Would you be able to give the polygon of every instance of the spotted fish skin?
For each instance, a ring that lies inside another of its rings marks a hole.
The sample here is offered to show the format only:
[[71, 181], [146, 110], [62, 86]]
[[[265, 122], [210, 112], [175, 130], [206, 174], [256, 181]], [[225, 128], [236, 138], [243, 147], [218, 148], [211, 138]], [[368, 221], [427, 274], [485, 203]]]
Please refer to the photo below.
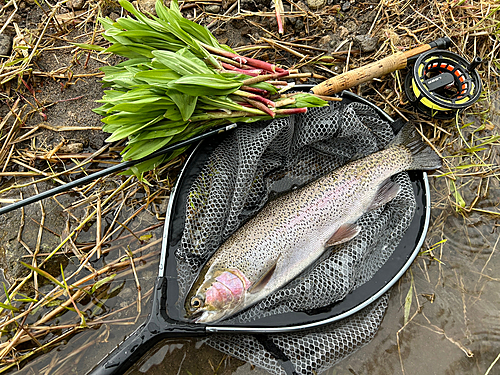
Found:
[[439, 168], [441, 164], [439, 156], [422, 142], [412, 125], [407, 124], [387, 148], [341, 167], [329, 174], [301, 188], [267, 203], [261, 211], [233, 234], [214, 254], [205, 265], [186, 298], [185, 307], [188, 318], [196, 317], [196, 323], [213, 323], [242, 311], [284, 286], [316, 261], [328, 247], [354, 238], [359, 231], [355, 223], [365, 212], [380, 206], [395, 198], [400, 186], [390, 181], [390, 177], [402, 171], [418, 169], [430, 170]]

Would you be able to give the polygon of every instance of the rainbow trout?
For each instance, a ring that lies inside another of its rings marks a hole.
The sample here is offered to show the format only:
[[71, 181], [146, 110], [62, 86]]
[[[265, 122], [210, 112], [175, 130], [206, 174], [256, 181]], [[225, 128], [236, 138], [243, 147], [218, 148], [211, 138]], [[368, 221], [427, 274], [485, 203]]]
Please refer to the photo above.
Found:
[[212, 323], [231, 316], [256, 303], [288, 283], [310, 266], [331, 246], [349, 241], [357, 235], [360, 229], [355, 222], [366, 212], [386, 204], [396, 196], [400, 187], [389, 178], [393, 175], [406, 170], [434, 170], [441, 166], [441, 159], [430, 147], [424, 144], [412, 125], [407, 124], [385, 149], [345, 165], [318, 180], [267, 203], [260, 212], [235, 232], [213, 255], [204, 266], [186, 298], [185, 305], [187, 317], [198, 323]]

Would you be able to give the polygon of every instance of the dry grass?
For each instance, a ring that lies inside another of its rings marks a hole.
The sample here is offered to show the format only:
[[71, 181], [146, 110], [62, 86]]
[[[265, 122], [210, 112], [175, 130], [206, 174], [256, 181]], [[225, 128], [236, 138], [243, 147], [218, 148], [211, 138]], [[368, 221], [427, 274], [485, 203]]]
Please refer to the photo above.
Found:
[[[399, 72], [354, 89], [394, 116], [415, 119], [422, 134], [444, 158], [445, 165], [433, 178], [444, 179], [447, 189], [434, 198], [436, 208], [452, 207], [464, 216], [474, 212], [484, 215], [500, 215], [500, 209], [486, 210], [477, 205], [490, 189], [492, 179], [498, 180], [500, 171], [498, 125], [493, 123], [492, 102], [499, 103], [498, 86], [500, 74], [500, 7], [497, 1], [424, 1], [418, 6], [412, 1], [355, 2], [358, 12], [365, 15], [360, 24], [350, 23], [353, 28], [364, 27], [364, 33], [380, 38], [379, 48], [371, 54], [362, 53], [352, 41], [352, 33], [345, 34], [347, 16], [341, 13], [338, 6], [327, 6], [312, 12], [302, 2], [284, 1], [283, 18], [302, 21], [304, 27], [295, 29], [287, 22], [281, 36], [274, 22], [275, 13], [248, 9], [239, 0], [222, 8], [218, 15], [205, 13], [206, 7], [220, 2], [184, 2], [183, 8], [185, 16], [207, 26], [223, 40], [226, 31], [238, 25], [248, 28], [248, 38], [234, 48], [241, 53], [305, 72], [313, 72], [318, 80], [444, 36], [453, 39], [453, 50], [469, 60], [478, 55], [484, 59], [480, 72], [485, 87], [480, 101], [454, 120], [447, 122], [430, 120], [414, 112], [407, 104], [403, 91], [403, 73]], [[41, 354], [81, 331], [106, 324], [133, 324], [145, 313], [140, 309], [151, 294], [151, 290], [140, 290], [140, 270], [155, 264], [158, 253], [154, 248], [160, 240], [149, 240], [148, 234], [162, 223], [163, 213], [159, 206], [168, 196], [172, 181], [182, 159], [178, 159], [145, 177], [150, 185], [140, 183], [134, 178], [109, 177], [53, 199], [68, 218], [66, 227], [55, 229], [45, 224], [48, 216], [44, 203], [38, 203], [37, 231], [36, 240], [26, 244], [24, 228], [28, 220], [23, 209], [17, 242], [26, 249], [22, 261], [26, 264], [24, 276], [16, 279], [1, 298], [0, 373], [4, 373]], [[44, 52], [56, 50], [78, 56], [79, 64], [85, 67], [90, 60], [105, 64], [109, 56], [79, 49], [69, 42], [105, 45], [95, 18], [113, 4], [105, 0], [89, 2], [81, 11], [63, 13], [66, 1], [41, 4], [45, 16], [37, 29], [21, 29], [16, 19], [20, 2], [11, 0], [0, 9], [4, 29], [15, 35], [11, 56], [0, 61], [0, 81], [3, 115], [0, 122], [0, 204], [6, 204], [36, 192], [37, 187], [46, 182], [63, 184], [75, 174], [92, 172], [116, 161], [117, 154], [124, 146], [120, 144], [108, 145], [95, 152], [82, 153], [64, 150], [64, 143], [49, 149], [40, 148], [35, 141], [42, 131], [57, 132], [96, 130], [98, 126], [65, 128], [45, 123], [31, 125], [35, 116], [42, 116], [52, 103], [39, 102], [37, 98], [45, 80], [60, 80], [62, 88], [101, 75], [97, 71], [73, 74], [73, 66], [52, 66], [49, 70], [38, 66], [37, 61]], [[106, 301], [114, 296], [117, 281], [132, 277], [137, 285], [137, 299], [127, 307], [106, 311]], [[74, 360], [80, 359], [95, 340], [106, 341], [109, 331], [99, 330], [68, 358], [59, 358], [43, 368], [43, 373], [56, 373]], [[158, 221], [136, 231], [127, 226], [145, 210]], [[47, 250], [42, 239], [49, 234], [59, 237], [57, 246]], [[58, 267], [61, 257], [72, 260], [76, 265], [70, 272]], [[428, 247], [425, 254], [437, 258], [444, 244]], [[476, 195], [464, 197], [463, 188], [475, 185]], [[80, 240], [88, 230], [93, 231], [92, 240]], [[445, 332], [429, 324], [427, 328], [446, 336]], [[443, 216], [435, 219], [436, 227], [445, 221]], [[408, 310], [406, 325], [413, 319]], [[134, 250], [127, 249], [134, 242]]]

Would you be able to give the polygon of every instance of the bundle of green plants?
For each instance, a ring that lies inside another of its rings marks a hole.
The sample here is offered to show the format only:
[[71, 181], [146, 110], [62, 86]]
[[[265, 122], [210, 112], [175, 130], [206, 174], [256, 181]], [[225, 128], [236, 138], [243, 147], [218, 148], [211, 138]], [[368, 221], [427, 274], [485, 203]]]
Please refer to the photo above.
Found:
[[[144, 14], [136, 9], [127, 0], [120, 0], [120, 5], [133, 16], [122, 17], [113, 22], [110, 18], [99, 19], [105, 30], [103, 36], [113, 44], [105, 51], [128, 58], [119, 64], [102, 68], [105, 73], [104, 84], [108, 89], [100, 101], [104, 104], [94, 111], [104, 116], [103, 130], [112, 134], [106, 141], [128, 140], [121, 157], [126, 160], [138, 160], [167, 145], [188, 139], [209, 129], [235, 122], [250, 122], [305, 112], [307, 108], [328, 105], [324, 100], [308, 93], [298, 93], [291, 95], [280, 95], [280, 91], [287, 86], [286, 78], [295, 78], [289, 71], [267, 62], [238, 55], [228, 46], [220, 44], [207, 28], [182, 17], [177, 1], [173, 0], [169, 9], [160, 0], [156, 0], [156, 16]], [[144, 162], [133, 168], [132, 172], [138, 176], [184, 151], [180, 149], [173, 153]]]

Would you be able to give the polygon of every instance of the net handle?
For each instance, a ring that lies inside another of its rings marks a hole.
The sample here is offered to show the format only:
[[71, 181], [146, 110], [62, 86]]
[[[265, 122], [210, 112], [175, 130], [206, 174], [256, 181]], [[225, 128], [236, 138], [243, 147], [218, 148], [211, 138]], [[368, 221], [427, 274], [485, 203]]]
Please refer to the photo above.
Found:
[[376, 78], [406, 67], [408, 59], [434, 48], [448, 48], [451, 42], [450, 38], [440, 38], [432, 42], [417, 47], [405, 52], [399, 52], [369, 64], [341, 74], [319, 84], [312, 89], [313, 93], [319, 95], [331, 95], [353, 87]]

